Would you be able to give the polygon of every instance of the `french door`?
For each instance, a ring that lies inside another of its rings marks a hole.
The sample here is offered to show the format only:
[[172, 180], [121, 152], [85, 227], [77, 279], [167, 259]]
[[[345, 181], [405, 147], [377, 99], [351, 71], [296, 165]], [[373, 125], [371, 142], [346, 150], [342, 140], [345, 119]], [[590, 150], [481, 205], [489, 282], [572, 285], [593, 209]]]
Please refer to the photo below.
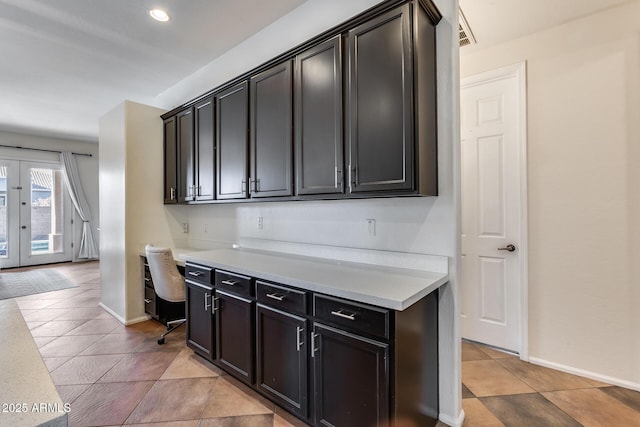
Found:
[[7, 268], [69, 261], [72, 259], [71, 218], [72, 213], [70, 199], [67, 192], [59, 164], [49, 163], [0, 159], [0, 268]]

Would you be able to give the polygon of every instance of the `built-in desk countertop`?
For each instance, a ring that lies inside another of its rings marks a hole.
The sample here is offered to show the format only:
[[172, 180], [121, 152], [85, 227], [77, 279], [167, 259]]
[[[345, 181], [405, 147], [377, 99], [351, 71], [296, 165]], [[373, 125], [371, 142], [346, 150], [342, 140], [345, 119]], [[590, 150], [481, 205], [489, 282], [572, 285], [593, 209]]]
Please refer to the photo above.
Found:
[[205, 265], [273, 282], [387, 308], [395, 310], [403, 310], [444, 284], [448, 281], [448, 274], [431, 272], [325, 259], [281, 253], [237, 248], [239, 249], [219, 249], [204, 251], [174, 249], [174, 257], [193, 263]]

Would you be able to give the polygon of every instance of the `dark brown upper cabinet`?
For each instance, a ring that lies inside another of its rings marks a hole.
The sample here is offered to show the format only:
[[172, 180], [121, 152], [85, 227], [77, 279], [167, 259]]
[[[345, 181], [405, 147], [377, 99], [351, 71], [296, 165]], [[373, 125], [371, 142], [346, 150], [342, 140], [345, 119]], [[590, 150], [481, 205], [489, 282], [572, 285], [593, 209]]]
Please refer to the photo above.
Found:
[[216, 113], [216, 142], [217, 154], [216, 158], [217, 182], [217, 199], [243, 199], [248, 197], [247, 189], [248, 185], [248, 82], [244, 81], [215, 95]]
[[[436, 196], [438, 192], [437, 150], [436, 27], [442, 16], [430, 0], [388, 0], [241, 75], [191, 102], [164, 114], [165, 124], [165, 203], [200, 203], [225, 201], [302, 200], [410, 196]], [[215, 134], [214, 145], [201, 143]], [[216, 118], [203, 126], [204, 116]], [[211, 166], [212, 150], [215, 156], [215, 164]]]
[[195, 200], [194, 189], [194, 116], [192, 107], [177, 114], [177, 135], [178, 157], [178, 183], [177, 194], [178, 202], [187, 202]]
[[349, 135], [350, 193], [392, 190], [412, 190], [414, 185], [413, 108], [413, 73], [411, 19], [409, 5], [404, 5], [369, 21], [351, 30], [348, 35], [349, 75]]
[[292, 150], [292, 71], [291, 61], [286, 61], [250, 78], [251, 118], [250, 126], [251, 132], [251, 167], [250, 190], [252, 198], [258, 198], [280, 196], [289, 196], [293, 195]]
[[194, 107], [195, 119], [195, 163], [194, 178], [195, 184], [194, 193], [196, 201], [210, 201], [215, 199], [215, 152], [214, 129], [214, 106], [212, 97], [200, 102]]
[[177, 159], [176, 119], [176, 116], [172, 116], [163, 120], [164, 132], [164, 204], [173, 204], [177, 203], [177, 193], [176, 193], [178, 184], [177, 179], [177, 170], [178, 166]]
[[296, 56], [294, 85], [295, 109], [296, 194], [301, 195], [343, 193], [343, 137], [342, 54], [341, 43], [342, 39], [339, 35]]

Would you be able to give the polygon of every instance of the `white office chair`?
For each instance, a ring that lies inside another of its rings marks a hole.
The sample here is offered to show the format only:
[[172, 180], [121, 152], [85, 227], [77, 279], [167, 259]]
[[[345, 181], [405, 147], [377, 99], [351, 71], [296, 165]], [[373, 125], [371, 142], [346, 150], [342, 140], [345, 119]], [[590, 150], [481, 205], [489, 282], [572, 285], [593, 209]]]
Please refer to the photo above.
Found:
[[[170, 248], [155, 247], [150, 244], [146, 244], [145, 249], [148, 264], [156, 294], [162, 299], [169, 302], [180, 302], [184, 303], [186, 299], [185, 282], [183, 277], [179, 272], [177, 268]], [[158, 344], [164, 344], [165, 340], [165, 336], [186, 322], [186, 319], [169, 320], [167, 323], [168, 330], [157, 340]]]

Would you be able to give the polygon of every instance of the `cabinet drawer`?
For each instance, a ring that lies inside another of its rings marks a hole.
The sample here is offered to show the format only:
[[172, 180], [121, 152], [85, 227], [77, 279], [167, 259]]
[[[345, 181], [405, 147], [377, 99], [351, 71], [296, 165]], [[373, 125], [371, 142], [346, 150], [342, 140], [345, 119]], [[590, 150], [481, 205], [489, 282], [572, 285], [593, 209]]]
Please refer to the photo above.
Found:
[[213, 283], [212, 280], [212, 276], [213, 268], [196, 264], [186, 263], [185, 268], [185, 278], [197, 282], [208, 285]]
[[340, 299], [316, 294], [313, 300], [313, 315], [318, 321], [322, 321], [341, 326], [349, 330], [389, 339], [389, 310], [361, 304]]
[[252, 296], [251, 278], [246, 276], [236, 274], [220, 270], [215, 270], [215, 285], [217, 289], [226, 291], [237, 295], [246, 296]]
[[154, 289], [149, 287], [145, 287], [145, 294], [144, 298], [145, 306], [145, 312], [153, 316], [157, 315], [156, 295]]
[[306, 292], [261, 281], [256, 281], [256, 296], [258, 302], [287, 312], [305, 315], [307, 311], [307, 302]]

